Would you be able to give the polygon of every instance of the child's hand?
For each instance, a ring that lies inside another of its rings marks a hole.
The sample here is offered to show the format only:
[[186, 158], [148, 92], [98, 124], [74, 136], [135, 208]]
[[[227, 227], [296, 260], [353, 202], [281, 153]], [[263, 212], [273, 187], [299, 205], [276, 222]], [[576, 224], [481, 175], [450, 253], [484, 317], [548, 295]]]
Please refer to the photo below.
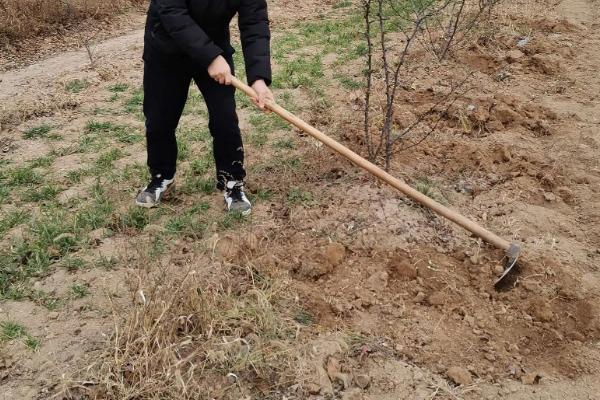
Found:
[[274, 96], [269, 88], [266, 84], [264, 80], [259, 79], [252, 84], [252, 88], [256, 91], [257, 97], [252, 99], [257, 107], [266, 112], [271, 112], [266, 106], [269, 102], [274, 102]]
[[232, 80], [232, 76], [231, 69], [224, 57], [220, 56], [215, 58], [208, 68], [208, 72], [210, 77], [221, 84], [227, 85], [231, 85]]

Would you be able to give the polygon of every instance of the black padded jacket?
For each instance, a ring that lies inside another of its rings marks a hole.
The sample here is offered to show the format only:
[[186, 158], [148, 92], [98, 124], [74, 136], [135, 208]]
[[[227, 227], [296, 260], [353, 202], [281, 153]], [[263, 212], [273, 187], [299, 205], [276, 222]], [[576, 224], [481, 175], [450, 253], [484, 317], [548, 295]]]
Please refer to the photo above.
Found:
[[237, 12], [248, 82], [251, 84], [258, 79], [262, 79], [271, 84], [270, 43], [270, 32], [266, 0], [151, 0], [146, 27], [145, 40], [147, 45], [169, 54], [185, 54], [199, 66], [207, 68], [218, 55], [231, 55], [234, 51], [230, 43], [229, 24]]

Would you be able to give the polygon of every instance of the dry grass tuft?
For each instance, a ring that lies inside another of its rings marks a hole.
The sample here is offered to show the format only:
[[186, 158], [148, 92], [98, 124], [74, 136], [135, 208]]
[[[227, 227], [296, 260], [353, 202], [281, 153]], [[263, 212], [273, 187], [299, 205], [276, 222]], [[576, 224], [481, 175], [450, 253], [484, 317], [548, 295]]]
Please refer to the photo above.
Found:
[[21, 0], [0, 0], [0, 44], [35, 36], [71, 25], [85, 19], [103, 19], [109, 17], [131, 5], [145, 3], [142, 0]]
[[172, 399], [241, 398], [250, 393], [257, 393], [263, 398], [279, 395], [295, 382], [299, 373], [296, 369], [296, 326], [289, 314], [294, 310], [293, 300], [279, 278], [275, 283], [252, 268], [218, 264], [206, 268], [206, 263], [192, 262], [185, 267], [163, 266], [159, 268], [141, 269], [131, 276], [133, 305], [124, 309], [114, 306], [115, 330], [113, 340], [114, 348], [97, 370], [93, 391], [86, 390], [88, 397], [108, 399]]

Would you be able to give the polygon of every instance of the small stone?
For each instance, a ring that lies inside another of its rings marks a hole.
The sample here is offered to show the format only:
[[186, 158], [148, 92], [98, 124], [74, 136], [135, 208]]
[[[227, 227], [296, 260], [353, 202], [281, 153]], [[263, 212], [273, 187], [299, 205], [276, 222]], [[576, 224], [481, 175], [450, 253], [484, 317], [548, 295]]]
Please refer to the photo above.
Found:
[[540, 380], [541, 380], [542, 376], [535, 372], [530, 372], [532, 373], [527, 373], [522, 375], [521, 380], [523, 384], [528, 385], [534, 385], [539, 384]]
[[362, 389], [366, 389], [370, 384], [371, 380], [370, 376], [369, 376], [365, 374], [355, 374], [354, 377], [354, 382], [358, 387]]
[[425, 293], [421, 292], [418, 292], [418, 293], [413, 300], [415, 303], [419, 303], [423, 302], [423, 301], [426, 297]]
[[555, 202], [556, 200], [556, 195], [550, 192], [544, 192], [544, 199], [549, 202]]
[[503, 274], [504, 272], [504, 267], [502, 266], [503, 265], [497, 264], [493, 266], [493, 270], [494, 274], [495, 274], [499, 276]]
[[506, 60], [510, 63], [514, 63], [518, 61], [524, 57], [524, 53], [521, 51], [517, 49], [515, 49], [510, 51], [509, 51], [506, 56]]
[[453, 366], [448, 369], [446, 373], [451, 380], [458, 385], [466, 386], [472, 384], [473, 381], [470, 372], [466, 369], [462, 367], [458, 366]]
[[474, 327], [475, 325], [475, 318], [473, 316], [469, 315], [465, 315], [464, 320], [470, 327]]

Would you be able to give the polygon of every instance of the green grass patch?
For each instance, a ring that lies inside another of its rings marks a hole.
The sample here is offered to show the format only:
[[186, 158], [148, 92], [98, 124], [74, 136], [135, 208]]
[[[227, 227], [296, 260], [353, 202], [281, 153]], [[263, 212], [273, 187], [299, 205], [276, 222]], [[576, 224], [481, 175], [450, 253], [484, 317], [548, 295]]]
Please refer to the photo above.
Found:
[[50, 311], [54, 311], [58, 309], [62, 304], [62, 300], [59, 298], [49, 293], [42, 290], [34, 290], [30, 296], [32, 301], [36, 304], [44, 307]]
[[126, 155], [120, 148], [114, 148], [104, 153], [99, 156], [95, 163], [95, 173], [100, 175], [114, 168], [114, 162], [122, 158]]
[[70, 81], [65, 84], [65, 90], [70, 93], [77, 94], [81, 92], [90, 86], [90, 83], [86, 80], [75, 79]]
[[314, 317], [311, 313], [307, 312], [309, 311], [301, 310], [294, 316], [294, 320], [299, 323], [306, 326], [311, 325], [314, 321]]
[[24, 326], [12, 321], [8, 321], [0, 323], [0, 330], [1, 336], [3, 340], [14, 340], [22, 337], [26, 335], [27, 331]]
[[314, 201], [314, 197], [312, 193], [308, 191], [305, 191], [299, 188], [292, 188], [288, 193], [288, 202], [294, 205], [311, 205]]
[[183, 111], [183, 115], [194, 115], [207, 116], [208, 114], [205, 102], [201, 94], [195, 86], [191, 86], [189, 91], [188, 98]]
[[445, 203], [446, 201], [440, 192], [435, 182], [426, 177], [425, 178], [421, 178], [416, 181], [415, 185], [415, 189], [428, 197], [441, 203]]
[[324, 77], [321, 54], [317, 54], [312, 56], [301, 55], [292, 60], [283, 64], [279, 70], [275, 73], [273, 81], [273, 87], [279, 89], [288, 88], [311, 87], [319, 85], [320, 79]]
[[29, 163], [29, 166], [33, 168], [47, 168], [51, 166], [54, 162], [56, 158], [56, 156], [52, 154], [50, 154], [50, 155], [37, 158], [33, 160]]
[[200, 125], [188, 126], [181, 126], [178, 128], [177, 135], [178, 138], [191, 142], [207, 142], [211, 139], [211, 135], [209, 130], [205, 123]]
[[112, 93], [116, 93], [115, 94], [119, 93], [123, 93], [127, 91], [129, 87], [129, 85], [124, 83], [119, 83], [109, 86], [108, 90]]
[[24, 228], [26, 240], [20, 239], [15, 239], [10, 247], [0, 249], [0, 298], [22, 298], [28, 291], [29, 282], [34, 278], [39, 278], [48, 274], [51, 270], [52, 265], [58, 262], [74, 252], [80, 249], [85, 232], [74, 223], [76, 219], [71, 212], [51, 204], [41, 206], [41, 212], [30, 220]]
[[111, 216], [114, 211], [114, 206], [112, 202], [107, 199], [102, 198], [96, 200], [90, 204], [86, 205], [75, 214], [75, 224], [76, 228], [84, 230], [95, 230], [108, 225]]
[[273, 145], [274, 147], [280, 149], [286, 149], [288, 150], [295, 149], [295, 143], [292, 139], [286, 138], [276, 141]]
[[71, 286], [70, 291], [72, 298], [76, 299], [80, 299], [86, 297], [90, 294], [90, 290], [89, 289], [86, 285], [80, 284], [75, 284]]
[[187, 141], [181, 139], [177, 141], [177, 149], [178, 147], [177, 154], [177, 160], [181, 162], [182, 161], [184, 161], [188, 159], [190, 153], [190, 149]]
[[205, 157], [193, 160], [190, 164], [191, 170], [194, 175], [198, 176], [202, 176], [214, 169], [214, 161], [211, 152], [210, 156]]
[[347, 8], [352, 6], [352, 2], [348, 0], [341, 0], [334, 4], [332, 8], [335, 9]]
[[70, 171], [69, 171], [66, 176], [66, 177], [70, 184], [75, 184], [80, 183], [82, 182], [84, 177], [88, 176], [91, 172], [89, 169], [84, 168], [76, 170]]
[[144, 98], [143, 88], [136, 88], [132, 93], [130, 97], [126, 100], [124, 104], [124, 108], [127, 113], [134, 114], [141, 114]]
[[343, 88], [350, 90], [356, 90], [360, 89], [364, 87], [364, 83], [356, 80], [347, 76], [338, 74], [334, 77], [339, 81]]
[[5, 233], [17, 226], [29, 220], [29, 215], [27, 212], [19, 210], [13, 210], [15, 211], [5, 212], [0, 215], [0, 238], [4, 236]]
[[[41, 176], [30, 166], [20, 166], [9, 170], [6, 175], [5, 179], [9, 187], [25, 187], [40, 184], [41, 182]], [[2, 178], [0, 178], [0, 183], [2, 183]]]
[[114, 138], [118, 142], [126, 144], [131, 144], [139, 142], [143, 140], [143, 136], [136, 133], [134, 128], [124, 125], [120, 125], [109, 122], [102, 122], [91, 120], [86, 124], [86, 134], [94, 134], [98, 135], [103, 134]]
[[275, 115], [271, 114], [260, 113], [258, 114], [253, 114], [250, 118], [250, 123], [258, 130], [266, 133], [273, 130], [289, 130], [290, 128], [288, 124], [279, 117]]
[[45, 124], [43, 124], [38, 126], [27, 129], [23, 134], [24, 139], [29, 139], [48, 138], [50, 133], [53, 129], [51, 125]]
[[83, 259], [76, 257], [66, 257], [62, 260], [61, 264], [64, 268], [71, 272], [79, 271], [85, 269], [87, 265], [85, 261]]
[[37, 351], [41, 344], [38, 339], [33, 337], [28, 334], [26, 328], [22, 325], [13, 321], [7, 321], [0, 323], [0, 341], [11, 341], [15, 340], [22, 339], [25, 346], [33, 351]]
[[257, 191], [252, 197], [253, 200], [264, 201], [270, 201], [273, 197], [273, 193], [271, 190], [262, 188], [258, 190]]
[[53, 185], [47, 185], [39, 188], [31, 189], [25, 192], [22, 196], [22, 200], [26, 202], [37, 202], [54, 200], [60, 192], [59, 188]]
[[240, 212], [228, 212], [223, 215], [222, 219], [218, 223], [218, 225], [221, 230], [229, 230], [238, 227], [246, 222], [247, 218]]
[[216, 190], [216, 185], [214, 177], [194, 176], [187, 176], [185, 181], [183, 185], [179, 189], [182, 194], [186, 194], [188, 195], [196, 193], [213, 194]]
[[108, 256], [102, 255], [100, 256], [94, 260], [94, 266], [97, 268], [101, 268], [107, 270], [111, 270], [115, 269], [118, 264], [118, 258], [112, 256]]
[[149, 211], [141, 207], [131, 206], [121, 215], [119, 220], [121, 228], [126, 228], [133, 229], [139, 231], [143, 230], [149, 223], [150, 221]]
[[29, 350], [34, 351], [38, 351], [41, 346], [41, 341], [38, 339], [29, 335], [25, 337], [24, 342], [25, 345]]

